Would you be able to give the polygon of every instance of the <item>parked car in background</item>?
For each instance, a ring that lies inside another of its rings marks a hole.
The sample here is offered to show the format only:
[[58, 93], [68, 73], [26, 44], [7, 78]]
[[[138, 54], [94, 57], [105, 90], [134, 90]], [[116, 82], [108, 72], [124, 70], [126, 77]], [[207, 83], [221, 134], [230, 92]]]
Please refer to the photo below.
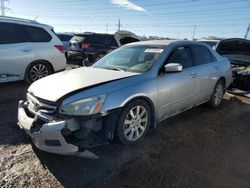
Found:
[[220, 40], [214, 40], [216, 39], [212, 40], [213, 39], [210, 40], [202, 39], [197, 41], [203, 43], [207, 44], [214, 49], [215, 49], [217, 44], [218, 44]]
[[222, 57], [207, 45], [201, 43], [188, 41], [164, 41], [147, 41], [128, 44], [111, 52], [90, 67], [84, 67], [59, 73], [37, 81], [30, 86], [27, 95], [27, 100], [19, 102], [18, 113], [19, 124], [33, 140], [35, 145], [40, 149], [48, 152], [62, 154], [73, 154], [90, 155], [85, 149], [111, 142], [115, 136], [122, 144], [129, 145], [136, 143], [143, 139], [149, 130], [156, 127], [158, 122], [206, 102], [213, 107], [220, 105], [225, 89], [231, 84], [232, 76], [231, 66], [228, 60]]
[[229, 59], [231, 63], [233, 72], [234, 82], [233, 81], [232, 87], [249, 92], [250, 90], [250, 40], [239, 38], [230, 38], [221, 41], [218, 44], [216, 50], [220, 55], [225, 57]]
[[0, 17], [0, 83], [5, 82], [21, 80], [25, 79], [29, 84], [39, 79], [58, 71], [65, 69], [66, 65], [66, 59], [64, 54], [65, 50], [62, 43], [53, 31], [52, 27], [47, 25], [41, 24], [35, 21], [15, 18], [9, 17]]
[[128, 43], [140, 41], [139, 37], [132, 33], [127, 31], [120, 31], [113, 34], [115, 35], [111, 34], [89, 33], [77, 34], [70, 40], [70, 46], [67, 52], [67, 56], [69, 59], [73, 59], [80, 60], [81, 62], [86, 59], [89, 61], [85, 61], [85, 65], [88, 66], [92, 64], [96, 61], [104, 56], [111, 51], [123, 45]]
[[69, 48], [70, 42], [69, 42], [74, 35], [75, 34], [69, 33], [57, 33], [57, 35], [62, 42], [64, 46], [65, 49], [67, 50]]

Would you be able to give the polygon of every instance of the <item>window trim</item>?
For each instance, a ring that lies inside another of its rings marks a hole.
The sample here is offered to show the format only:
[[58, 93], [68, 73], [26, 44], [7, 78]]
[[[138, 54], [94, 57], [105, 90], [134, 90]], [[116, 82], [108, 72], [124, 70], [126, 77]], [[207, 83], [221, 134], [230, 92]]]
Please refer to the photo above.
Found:
[[190, 45], [192, 56], [193, 58], [194, 56], [194, 51], [193, 46], [200, 46], [206, 48], [209, 53], [209, 55], [212, 61], [208, 63], [200, 64], [196, 65], [195, 63], [197, 62], [194, 61], [194, 57], [193, 60], [193, 67], [197, 67], [201, 66], [208, 65], [215, 63], [217, 60], [217, 59], [208, 47], [204, 45], [198, 44], [194, 44]]
[[27, 36], [27, 41], [22, 41], [18, 42], [20, 41], [16, 42], [18, 41], [5, 43], [0, 43], [0, 45], [9, 45], [18, 44], [27, 43], [31, 42], [32, 39], [31, 38], [28, 32], [27, 33], [25, 26], [26, 28], [26, 25], [17, 23], [5, 22], [0, 22], [0, 24], [4, 24], [3, 25], [5, 24], [13, 27], [14, 28], [20, 27], [20, 28], [17, 28], [19, 29], [21, 28], [22, 30], [23, 34], [24, 32], [26, 36], [27, 34], [26, 38]]
[[184, 47], [185, 49], [185, 47], [189, 48], [190, 52], [190, 56], [192, 64], [192, 66], [184, 69], [180, 72], [182, 72], [186, 70], [188, 70], [195, 67], [194, 64], [194, 62], [191, 48], [190, 46], [192, 45], [188, 44], [185, 44], [183, 45], [178, 45], [172, 48], [170, 52], [168, 53], [159, 69], [158, 68], [158, 72], [157, 75], [159, 76], [163, 76], [168, 74], [166, 73], [162, 73], [162, 71], [161, 71], [164, 67], [165, 66], [167, 61], [169, 57], [173, 51], [174, 50], [179, 47]]
[[[51, 34], [45, 29], [41, 27], [34, 26], [28, 25], [24, 25], [24, 29], [27, 33], [29, 35], [30, 41], [28, 42], [35, 43], [47, 43], [51, 42], [53, 38]], [[28, 30], [30, 29], [28, 28], [32, 28], [39, 29], [45, 33], [47, 34], [45, 35], [48, 35], [50, 39], [47, 41], [37, 41], [33, 40], [33, 38]]]
[[[0, 24], [5, 24], [13, 27], [14, 28], [16, 27], [16, 32], [17, 30], [18, 29], [21, 29], [23, 33], [25, 33], [26, 36], [27, 34], [27, 41], [17, 42], [16, 40], [15, 42], [1, 43], [1, 45], [19, 44], [26, 43], [48, 43], [52, 41], [53, 40], [53, 36], [45, 29], [41, 27], [37, 26], [30, 25], [24, 24], [15, 23], [7, 22], [0, 22]], [[45, 41], [37, 41], [33, 40], [33, 39], [29, 31], [28, 32], [29, 28], [33, 28], [42, 30], [47, 35], [49, 36], [49, 40]], [[17, 28], [17, 27], [19, 27], [21, 28]], [[15, 34], [18, 35], [18, 33]]]

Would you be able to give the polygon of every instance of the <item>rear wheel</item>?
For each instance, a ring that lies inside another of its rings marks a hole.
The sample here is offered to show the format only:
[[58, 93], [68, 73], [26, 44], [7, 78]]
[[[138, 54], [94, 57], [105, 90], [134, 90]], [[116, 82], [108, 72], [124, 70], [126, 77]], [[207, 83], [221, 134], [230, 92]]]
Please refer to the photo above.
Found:
[[129, 145], [136, 143], [142, 140], [147, 133], [149, 129], [151, 121], [152, 115], [150, 107], [145, 101], [141, 100], [136, 100], [129, 104], [122, 110], [121, 115], [118, 121], [118, 123], [116, 129], [116, 135], [118, 139], [122, 144]]
[[214, 89], [213, 93], [210, 100], [208, 104], [210, 105], [208, 106], [215, 107], [216, 107], [220, 105], [222, 101], [225, 89], [225, 85], [223, 81], [224, 80], [219, 80], [216, 85]]
[[38, 62], [32, 63], [28, 68], [26, 72], [25, 78], [26, 82], [31, 83], [32, 83], [37, 80], [47, 76], [51, 74], [52, 74], [53, 71], [51, 67], [48, 63], [40, 61]]

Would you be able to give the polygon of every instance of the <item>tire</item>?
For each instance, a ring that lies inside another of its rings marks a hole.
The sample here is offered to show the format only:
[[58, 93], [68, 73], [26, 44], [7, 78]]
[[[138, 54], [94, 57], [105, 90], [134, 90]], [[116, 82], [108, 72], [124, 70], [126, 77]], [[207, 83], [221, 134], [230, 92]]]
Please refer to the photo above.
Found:
[[47, 76], [53, 73], [53, 70], [51, 66], [47, 63], [42, 61], [37, 61], [39, 62], [32, 63], [28, 68], [26, 71], [25, 77], [25, 81], [30, 84], [37, 80]]
[[225, 84], [223, 80], [219, 80], [216, 84], [209, 102], [208, 103], [209, 106], [212, 107], [216, 107], [220, 105], [222, 101], [224, 93], [225, 93]]
[[125, 145], [130, 145], [135, 144], [139, 142], [144, 138], [148, 131], [152, 121], [152, 111], [150, 107], [146, 101], [139, 99], [132, 102], [125, 106], [121, 113], [117, 123], [115, 135], [120, 143], [124, 144]]

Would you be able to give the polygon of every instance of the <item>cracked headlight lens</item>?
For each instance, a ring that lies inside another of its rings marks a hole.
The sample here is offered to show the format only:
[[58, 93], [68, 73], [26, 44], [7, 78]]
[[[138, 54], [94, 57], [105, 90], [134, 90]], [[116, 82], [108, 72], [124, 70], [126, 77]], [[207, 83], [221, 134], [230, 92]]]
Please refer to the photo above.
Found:
[[97, 114], [101, 109], [104, 103], [106, 96], [106, 94], [102, 95], [100, 95], [83, 99], [81, 99], [65, 105], [61, 107], [59, 111], [61, 114], [72, 115], [86, 115]]

